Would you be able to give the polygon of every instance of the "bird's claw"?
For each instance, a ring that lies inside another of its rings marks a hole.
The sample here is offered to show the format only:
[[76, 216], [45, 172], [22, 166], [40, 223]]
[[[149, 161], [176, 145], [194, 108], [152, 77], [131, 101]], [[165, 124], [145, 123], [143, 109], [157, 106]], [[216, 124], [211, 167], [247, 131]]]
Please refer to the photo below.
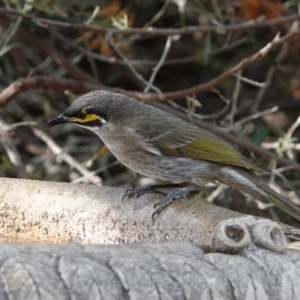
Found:
[[170, 193], [169, 194], [166, 198], [159, 202], [154, 205], [154, 209], [155, 209], [154, 213], [152, 215], [152, 220], [154, 220], [155, 215], [157, 215], [161, 213], [163, 209], [173, 202], [175, 200], [181, 198], [185, 198], [185, 197], [189, 198], [189, 192], [194, 189], [198, 187], [194, 184], [184, 188], [173, 191]]
[[152, 215], [152, 220], [154, 220], [155, 215], [159, 215], [163, 210], [166, 207], [172, 202], [176, 199], [173, 198], [168, 196], [168, 197], [159, 202], [154, 205], [154, 210], [155, 210]]
[[122, 198], [122, 202], [124, 202], [124, 200], [126, 197], [131, 198], [135, 196], [135, 190], [137, 189], [131, 188], [127, 190], [126, 191]]
[[166, 193], [163, 192], [155, 189], [150, 186], [144, 186], [146, 187], [136, 188], [131, 188], [126, 191], [122, 198], [122, 203], [126, 197], [129, 198], [137, 198], [146, 193], [153, 193], [162, 195], [166, 196]]
[[163, 201], [159, 202], [154, 205], [154, 211], [151, 217], [153, 221], [154, 219], [155, 221], [155, 216], [160, 214], [165, 207], [168, 206], [164, 203], [164, 199]]

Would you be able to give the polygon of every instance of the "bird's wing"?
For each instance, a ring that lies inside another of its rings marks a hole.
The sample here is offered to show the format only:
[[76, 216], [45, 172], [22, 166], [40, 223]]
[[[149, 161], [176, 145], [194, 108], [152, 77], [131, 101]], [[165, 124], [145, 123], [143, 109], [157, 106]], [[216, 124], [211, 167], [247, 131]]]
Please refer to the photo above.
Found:
[[229, 165], [243, 167], [258, 170], [265, 170], [244, 157], [241, 153], [226, 142], [208, 131], [198, 128], [190, 124], [190, 126], [176, 126], [172, 125], [169, 129], [164, 131], [158, 130], [153, 131], [151, 137], [142, 137], [140, 133], [144, 131], [139, 131], [139, 138], [146, 150], [151, 153], [178, 157], [185, 157], [197, 160], [202, 160]]

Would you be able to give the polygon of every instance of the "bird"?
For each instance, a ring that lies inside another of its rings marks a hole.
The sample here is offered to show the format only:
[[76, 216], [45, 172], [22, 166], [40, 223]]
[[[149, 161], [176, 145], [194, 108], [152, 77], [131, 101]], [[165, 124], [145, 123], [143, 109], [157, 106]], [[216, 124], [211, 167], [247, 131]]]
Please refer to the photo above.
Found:
[[[153, 216], [160, 213], [164, 208], [177, 199], [187, 197], [191, 191], [199, 189], [208, 182], [218, 182], [245, 192], [254, 196], [266, 198], [284, 211], [300, 221], [300, 208], [295, 204], [269, 187], [265, 181], [253, 172], [265, 169], [243, 156], [237, 149], [227, 142], [209, 131], [200, 128], [160, 109], [133, 99], [123, 94], [102, 90], [96, 90], [83, 95], [78, 98], [61, 114], [53, 118], [46, 124], [47, 129], [60, 124], [71, 123], [90, 130], [100, 137], [103, 142], [110, 151], [120, 162], [133, 171], [142, 175], [172, 183], [162, 187], [180, 186], [180, 188], [173, 190], [167, 195], [157, 189], [159, 185], [153, 185], [127, 190], [122, 199], [136, 197], [149, 192], [162, 194], [166, 196], [155, 205]], [[188, 184], [186, 187], [181, 184]]]

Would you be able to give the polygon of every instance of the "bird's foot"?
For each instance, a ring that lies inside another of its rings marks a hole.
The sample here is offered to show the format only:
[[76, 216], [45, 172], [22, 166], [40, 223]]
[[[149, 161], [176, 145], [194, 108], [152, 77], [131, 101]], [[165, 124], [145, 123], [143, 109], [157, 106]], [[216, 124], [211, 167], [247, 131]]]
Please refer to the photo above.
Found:
[[125, 193], [122, 198], [122, 202], [123, 202], [125, 198], [137, 198], [146, 193], [151, 193], [160, 194], [165, 196], [167, 194], [163, 192], [155, 189], [162, 187], [158, 185], [146, 185], [146, 186], [139, 188], [134, 188], [128, 189]]
[[154, 219], [155, 215], [157, 215], [161, 213], [163, 209], [173, 202], [173, 201], [177, 199], [184, 198], [188, 197], [188, 196], [191, 191], [200, 188], [195, 184], [179, 189], [175, 190], [169, 193], [167, 197], [156, 204], [154, 206], [155, 211], [154, 212], [152, 215], [152, 219]]

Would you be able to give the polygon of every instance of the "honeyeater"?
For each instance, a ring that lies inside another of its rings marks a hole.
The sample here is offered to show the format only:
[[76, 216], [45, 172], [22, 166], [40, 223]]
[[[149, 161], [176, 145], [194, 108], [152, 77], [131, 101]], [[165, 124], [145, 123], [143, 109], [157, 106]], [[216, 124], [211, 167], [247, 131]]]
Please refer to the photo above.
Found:
[[[142, 175], [174, 183], [190, 183], [190, 185], [174, 190], [155, 206], [155, 213], [159, 213], [175, 199], [185, 197], [190, 191], [198, 188], [207, 182], [219, 182], [254, 195], [266, 198], [296, 219], [300, 220], [300, 208], [268, 186], [261, 178], [254, 174], [252, 170], [258, 171], [263, 169], [246, 158], [230, 144], [208, 131], [199, 128], [158, 108], [134, 100], [124, 95], [106, 91], [97, 90], [86, 94], [78, 98], [61, 114], [50, 120], [46, 126], [50, 127], [64, 123], [71, 123], [90, 130], [97, 134], [115, 157], [128, 168]], [[139, 195], [145, 192], [155, 192], [153, 188], [148, 186], [143, 188], [128, 191], [125, 195], [129, 197]]]

